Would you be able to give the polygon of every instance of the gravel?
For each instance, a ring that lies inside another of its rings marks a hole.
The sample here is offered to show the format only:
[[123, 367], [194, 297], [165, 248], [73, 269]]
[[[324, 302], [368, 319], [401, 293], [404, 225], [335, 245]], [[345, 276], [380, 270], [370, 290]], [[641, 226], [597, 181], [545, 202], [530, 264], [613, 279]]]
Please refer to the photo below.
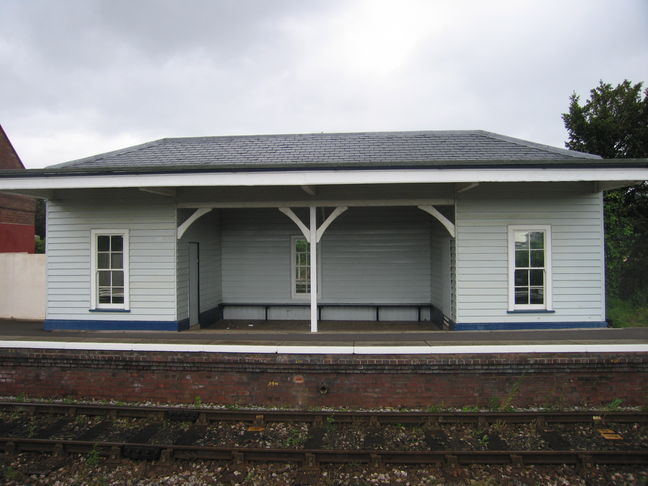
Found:
[[[648, 486], [648, 466], [594, 466], [584, 470], [568, 466], [528, 466], [516, 468], [512, 466], [479, 466], [457, 467], [418, 466], [386, 466], [380, 469], [360, 464], [338, 465], [324, 465], [318, 470], [305, 470], [298, 464], [247, 464], [238, 469], [230, 463], [208, 462], [177, 462], [170, 465], [160, 465], [128, 460], [112, 463], [108, 459], [94, 455], [44, 458], [25, 453], [14, 456], [0, 456], [0, 484], [7, 486], [141, 486], [156, 485], [291, 486], [417, 485], [470, 486], [581, 485], [585, 486], [630, 485]], [[430, 448], [430, 440], [440, 448], [484, 450], [492, 449], [503, 442], [509, 450], [549, 450], [549, 445], [533, 424], [490, 423], [479, 427], [455, 424], [427, 425], [384, 425], [379, 427], [361, 423], [337, 423], [331, 419], [324, 422], [318, 432], [319, 448], [332, 449], [419, 450]], [[199, 444], [221, 447], [302, 448], [309, 442], [309, 423], [267, 423], [263, 431], [250, 431], [247, 422], [222, 422], [200, 425], [183, 422], [159, 421], [159, 427], [147, 442], [154, 444], [167, 444], [192, 431], [199, 435]], [[0, 413], [0, 426], [4, 423], [7, 431], [3, 435], [26, 434], [36, 438], [53, 430], [52, 437], [72, 439], [95, 428], [101, 431], [100, 440], [117, 440], [145, 428], [151, 421], [147, 419], [118, 418], [111, 420], [101, 417], [27, 417], [19, 413]], [[573, 449], [617, 450], [630, 449], [648, 450], [648, 427], [637, 424], [589, 424], [576, 426], [556, 425], [550, 428], [565, 439]], [[623, 436], [622, 441], [606, 440], [598, 432], [598, 428], [609, 428]]]
[[529, 485], [558, 486], [648, 485], [648, 468], [596, 467], [581, 472], [570, 466], [550, 467], [473, 466], [451, 468], [429, 467], [389, 467], [379, 470], [360, 465], [324, 466], [320, 470], [306, 471], [295, 465], [274, 464], [250, 465], [237, 470], [226, 464], [206, 462], [192, 463], [181, 463], [160, 467], [139, 462], [123, 461], [117, 464], [90, 457], [70, 457], [59, 463], [43, 464], [40, 456], [22, 454], [0, 463], [0, 477], [4, 486], [200, 486], [204, 485], [277, 486], [298, 485], [331, 486], [389, 485], [420, 486], [524, 486]]

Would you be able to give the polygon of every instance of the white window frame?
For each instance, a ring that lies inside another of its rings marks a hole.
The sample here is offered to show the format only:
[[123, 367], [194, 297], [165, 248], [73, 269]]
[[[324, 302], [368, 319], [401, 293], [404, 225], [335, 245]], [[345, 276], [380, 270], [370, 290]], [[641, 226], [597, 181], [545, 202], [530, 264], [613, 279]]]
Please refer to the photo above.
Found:
[[[550, 225], [508, 225], [508, 288], [509, 292], [508, 305], [509, 312], [522, 311], [553, 311], [552, 302], [552, 256], [551, 243], [552, 241]], [[515, 304], [515, 233], [520, 231], [531, 232], [543, 232], [545, 236], [544, 249], [544, 304]]]
[[[293, 235], [290, 239], [291, 248], [290, 253], [291, 263], [290, 261], [291, 283], [291, 297], [294, 299], [309, 299], [311, 294], [310, 293], [296, 293], [296, 240], [305, 240], [304, 235]], [[318, 242], [317, 251], [317, 259], [318, 263], [317, 270], [317, 294], [319, 298], [321, 295], [321, 246]]]
[[[126, 311], [130, 310], [129, 289], [129, 229], [93, 229], [91, 232], [91, 275], [90, 279], [91, 287], [91, 310], [121, 310]], [[123, 261], [124, 283], [124, 303], [114, 304], [99, 303], [98, 294], [98, 281], [97, 254], [98, 246], [97, 242], [99, 236], [122, 236], [123, 240]]]

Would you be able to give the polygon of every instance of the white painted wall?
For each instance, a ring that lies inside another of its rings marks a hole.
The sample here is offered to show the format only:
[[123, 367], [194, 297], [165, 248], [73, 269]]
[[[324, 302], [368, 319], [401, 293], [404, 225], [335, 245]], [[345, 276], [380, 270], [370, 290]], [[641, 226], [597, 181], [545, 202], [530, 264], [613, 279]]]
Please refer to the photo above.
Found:
[[12, 253], [0, 253], [0, 318], [13, 319], [24, 319], [41, 320], [45, 318], [46, 274], [45, 268], [46, 262], [46, 256], [42, 254]]
[[[122, 320], [176, 321], [176, 208], [171, 199], [134, 190], [123, 190], [68, 193], [65, 199], [47, 201], [47, 256], [48, 288], [47, 319]], [[128, 229], [130, 233], [130, 312], [90, 312], [90, 231], [94, 229]]]
[[[538, 322], [599, 322], [605, 320], [603, 236], [602, 225], [602, 194], [592, 193], [590, 184], [548, 184], [529, 183], [483, 185], [458, 195], [456, 206], [456, 301], [457, 323]], [[507, 225], [550, 225], [552, 234], [553, 314], [508, 314], [508, 266]]]

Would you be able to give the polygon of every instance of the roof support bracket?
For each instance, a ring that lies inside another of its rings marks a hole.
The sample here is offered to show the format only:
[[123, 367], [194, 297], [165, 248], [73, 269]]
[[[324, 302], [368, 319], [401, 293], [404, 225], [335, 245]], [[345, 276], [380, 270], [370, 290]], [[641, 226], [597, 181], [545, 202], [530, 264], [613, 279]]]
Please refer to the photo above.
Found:
[[436, 218], [448, 231], [452, 238], [456, 238], [455, 225], [433, 206], [418, 206], [418, 208]]
[[[341, 206], [335, 208], [322, 224], [317, 228], [315, 233], [316, 243], [319, 243], [325, 231], [334, 221], [338, 217], [348, 209], [349, 207]], [[292, 210], [291, 208], [279, 207], [278, 210], [290, 218], [298, 227], [304, 236], [307, 242], [311, 244], [311, 231]]]
[[206, 214], [212, 210], [212, 208], [200, 208], [195, 210], [195, 212], [177, 228], [177, 239], [181, 239], [184, 234], [193, 223], [199, 218]]
[[316, 235], [316, 239], [318, 243], [326, 230], [334, 220], [348, 209], [348, 207], [340, 206], [341, 207], [336, 207], [317, 230]]
[[311, 196], [316, 196], [317, 192], [315, 187], [311, 185], [300, 185], [301, 189], [306, 193]]
[[282, 207], [277, 208], [277, 209], [291, 219], [298, 227], [304, 236], [307, 242], [310, 243], [311, 238], [310, 237], [310, 230], [290, 208]]
[[481, 183], [477, 182], [474, 182], [470, 183], [459, 183], [455, 184], [455, 191], [456, 193], [460, 193], [465, 192], [477, 187]]
[[140, 191], [157, 195], [168, 197], [176, 197], [176, 187], [140, 187], [139, 189]]

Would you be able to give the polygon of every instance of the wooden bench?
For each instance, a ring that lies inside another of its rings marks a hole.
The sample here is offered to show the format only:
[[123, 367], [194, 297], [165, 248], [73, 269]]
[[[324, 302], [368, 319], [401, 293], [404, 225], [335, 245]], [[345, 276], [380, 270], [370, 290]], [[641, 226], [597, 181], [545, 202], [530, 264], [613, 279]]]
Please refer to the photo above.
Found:
[[[364, 307], [375, 308], [375, 321], [380, 321], [380, 310], [384, 308], [417, 308], [417, 321], [421, 322], [421, 313], [423, 309], [429, 309], [432, 316], [434, 306], [429, 303], [318, 303], [318, 320], [321, 320], [322, 309], [326, 308], [355, 307], [359, 308]], [[269, 309], [273, 307], [299, 307], [310, 308], [310, 302], [266, 303], [255, 302], [251, 303], [245, 302], [232, 302], [230, 303], [222, 303], [220, 304], [223, 309], [226, 307], [264, 307], [264, 318], [267, 322]]]

